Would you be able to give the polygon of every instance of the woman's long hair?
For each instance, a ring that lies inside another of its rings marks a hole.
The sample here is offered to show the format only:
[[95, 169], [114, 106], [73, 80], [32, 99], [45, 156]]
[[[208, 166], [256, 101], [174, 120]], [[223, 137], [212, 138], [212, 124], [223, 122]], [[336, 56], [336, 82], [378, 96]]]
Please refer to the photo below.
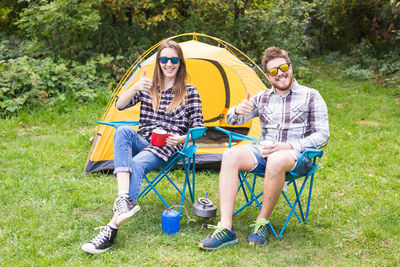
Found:
[[153, 79], [153, 84], [150, 90], [150, 95], [152, 96], [153, 104], [153, 109], [156, 113], [158, 111], [160, 104], [160, 90], [164, 83], [164, 76], [160, 64], [159, 59], [161, 51], [165, 48], [170, 48], [174, 49], [177, 53], [180, 60], [179, 67], [175, 77], [175, 81], [172, 89], [173, 95], [172, 101], [168, 107], [166, 112], [171, 113], [175, 111], [181, 105], [185, 105], [185, 96], [187, 91], [186, 82], [187, 73], [186, 66], [182, 50], [177, 42], [170, 40], [166, 40], [162, 42], [157, 51], [155, 69]]

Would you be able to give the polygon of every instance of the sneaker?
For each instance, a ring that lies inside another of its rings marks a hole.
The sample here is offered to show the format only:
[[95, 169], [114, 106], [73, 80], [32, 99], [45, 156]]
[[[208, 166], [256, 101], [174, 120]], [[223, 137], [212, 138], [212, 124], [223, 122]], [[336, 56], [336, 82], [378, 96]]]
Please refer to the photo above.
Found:
[[213, 233], [209, 236], [206, 238], [200, 241], [199, 246], [201, 249], [208, 250], [215, 250], [227, 245], [231, 244], [235, 244], [238, 243], [238, 239], [235, 232], [234, 228], [232, 226], [232, 231], [230, 231], [222, 227], [219, 222], [217, 226], [211, 225], [208, 226], [208, 228], [214, 229]]
[[250, 227], [253, 227], [252, 231], [249, 235], [247, 240], [249, 245], [254, 245], [261, 246], [265, 244], [268, 234], [268, 225], [269, 221], [268, 221], [264, 218], [255, 222], [254, 224], [250, 225]]
[[107, 225], [108, 226], [104, 226], [96, 228], [97, 229], [101, 229], [99, 234], [98, 234], [90, 241], [82, 246], [82, 250], [92, 254], [97, 254], [102, 253], [110, 249], [114, 242], [115, 237], [116, 239], [118, 229], [114, 229]]
[[119, 226], [126, 222], [140, 209], [139, 205], [135, 204], [130, 198], [128, 194], [121, 194], [116, 197], [113, 207], [113, 211], [118, 213], [118, 217], [116, 218], [116, 222], [118, 226]]

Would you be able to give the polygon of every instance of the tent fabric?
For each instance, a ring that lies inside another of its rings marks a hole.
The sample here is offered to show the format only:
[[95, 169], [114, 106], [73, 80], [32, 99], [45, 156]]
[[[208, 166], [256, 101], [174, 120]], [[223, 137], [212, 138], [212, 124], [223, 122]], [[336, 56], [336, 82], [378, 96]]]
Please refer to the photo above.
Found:
[[[198, 141], [200, 146], [196, 156], [196, 167], [218, 167], [222, 153], [227, 147], [227, 138], [212, 131], [212, 127], [217, 126], [222, 127], [258, 138], [261, 132], [259, 120], [254, 119], [244, 125], [233, 126], [226, 123], [225, 116], [229, 108], [240, 103], [249, 91], [252, 96], [266, 89], [263, 83], [254, 70], [243, 62], [226, 47], [220, 47], [208, 44], [195, 40], [191, 40], [179, 43], [183, 51], [188, 71], [188, 83], [193, 84], [198, 90], [202, 103], [202, 107], [205, 126], [209, 128], [205, 137]], [[128, 109], [121, 111], [115, 108], [115, 97], [121, 94], [140, 79], [144, 70], [146, 70], [146, 77], [152, 77], [154, 71], [156, 52], [157, 47], [153, 47], [153, 54], [138, 63], [134, 69], [130, 69], [130, 73], [124, 77], [120, 84], [120, 89], [116, 90], [106, 108], [101, 120], [108, 121], [139, 120], [140, 103]], [[115, 131], [113, 127], [98, 125], [94, 140], [84, 170], [88, 173], [113, 169], [113, 138]], [[241, 145], [252, 141], [241, 141]], [[138, 126], [132, 126], [137, 130]]]

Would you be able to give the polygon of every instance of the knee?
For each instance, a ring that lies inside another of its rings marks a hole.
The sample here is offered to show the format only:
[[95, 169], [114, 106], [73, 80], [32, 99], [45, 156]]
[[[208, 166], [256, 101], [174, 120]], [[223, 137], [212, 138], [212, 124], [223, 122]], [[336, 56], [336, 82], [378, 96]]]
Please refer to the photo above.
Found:
[[236, 165], [238, 163], [240, 154], [239, 154], [237, 150], [231, 149], [227, 149], [229, 150], [225, 150], [222, 155], [222, 163], [225, 164], [234, 164]]
[[278, 175], [290, 171], [292, 166], [294, 165], [294, 161], [293, 157], [289, 154], [286, 154], [274, 153], [270, 155], [269, 154], [267, 161], [267, 172], [274, 176], [274, 175]]
[[116, 142], [124, 140], [130, 139], [136, 134], [137, 134], [135, 130], [128, 126], [121, 126], [117, 128], [114, 137], [114, 139]]
[[131, 133], [134, 130], [131, 127], [127, 126], [121, 126], [117, 128], [115, 134], [116, 135], [123, 135]]

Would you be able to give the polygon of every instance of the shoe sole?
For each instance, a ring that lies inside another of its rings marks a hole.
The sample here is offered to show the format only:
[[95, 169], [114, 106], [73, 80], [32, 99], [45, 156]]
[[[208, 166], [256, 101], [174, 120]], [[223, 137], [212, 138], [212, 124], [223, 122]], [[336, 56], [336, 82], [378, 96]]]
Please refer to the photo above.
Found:
[[119, 226], [127, 222], [136, 212], [140, 210], [140, 206], [138, 205], [136, 205], [132, 210], [127, 213], [122, 214], [122, 215], [117, 217], [116, 222], [118, 226]]
[[262, 243], [252, 242], [248, 242], [247, 241], [248, 245], [253, 246], [262, 246], [266, 244], [266, 242]]
[[236, 238], [237, 239], [228, 242], [222, 243], [220, 246], [213, 248], [204, 247], [202, 243], [199, 244], [199, 248], [206, 250], [216, 250], [228, 245], [235, 244], [239, 243], [238, 242], [238, 239]]
[[112, 247], [105, 248], [107, 249], [100, 250], [95, 248], [91, 246], [87, 246], [83, 245], [81, 248], [86, 252], [92, 254], [99, 254], [105, 252], [111, 248]]

